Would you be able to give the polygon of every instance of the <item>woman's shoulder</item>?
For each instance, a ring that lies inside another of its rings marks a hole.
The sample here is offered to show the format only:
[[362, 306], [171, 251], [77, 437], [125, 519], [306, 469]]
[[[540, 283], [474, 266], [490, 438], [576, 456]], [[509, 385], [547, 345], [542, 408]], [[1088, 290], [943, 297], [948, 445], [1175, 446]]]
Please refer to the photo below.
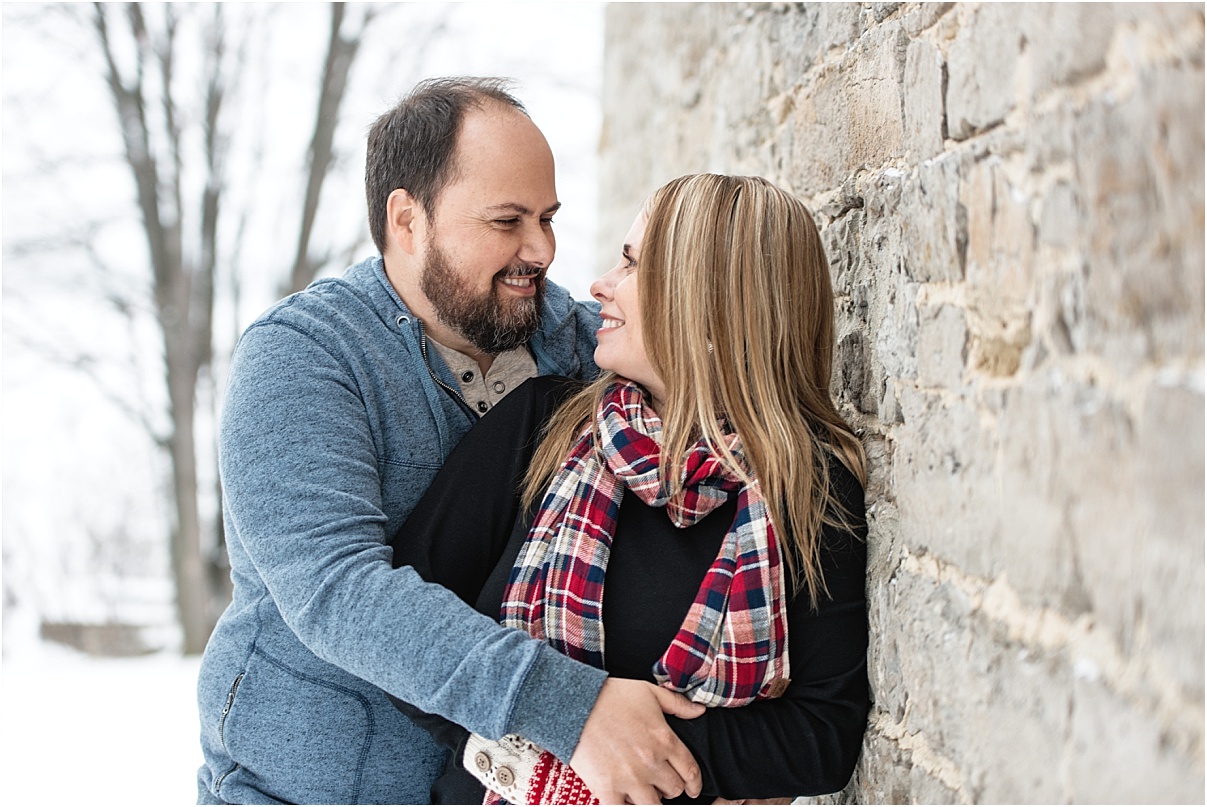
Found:
[[586, 383], [574, 379], [558, 375], [545, 375], [529, 379], [525, 384], [530, 386], [535, 406], [552, 412], [567, 398], [584, 387]]
[[828, 465], [829, 491], [832, 501], [837, 502], [842, 508], [862, 522], [865, 517], [865, 490], [863, 484], [842, 459], [836, 450], [829, 448], [825, 451]]
[[827, 451], [830, 496], [822, 529], [820, 552], [822, 571], [830, 598], [836, 601], [858, 600], [864, 597], [868, 530], [866, 516], [865, 493], [863, 484], [834, 451]]

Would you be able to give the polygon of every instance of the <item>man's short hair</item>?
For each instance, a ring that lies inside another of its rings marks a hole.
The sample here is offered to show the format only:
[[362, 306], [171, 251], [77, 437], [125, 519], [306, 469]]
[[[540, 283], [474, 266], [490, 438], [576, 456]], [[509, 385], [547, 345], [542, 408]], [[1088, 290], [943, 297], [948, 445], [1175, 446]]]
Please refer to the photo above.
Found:
[[388, 196], [396, 189], [405, 189], [418, 201], [428, 216], [432, 215], [440, 193], [453, 177], [457, 139], [466, 110], [479, 108], [491, 101], [508, 105], [527, 115], [526, 108], [509, 92], [510, 80], [491, 77], [443, 77], [423, 80], [391, 109], [379, 117], [370, 128], [367, 144], [365, 182], [370, 231], [378, 250], [384, 254], [386, 246], [386, 211]]

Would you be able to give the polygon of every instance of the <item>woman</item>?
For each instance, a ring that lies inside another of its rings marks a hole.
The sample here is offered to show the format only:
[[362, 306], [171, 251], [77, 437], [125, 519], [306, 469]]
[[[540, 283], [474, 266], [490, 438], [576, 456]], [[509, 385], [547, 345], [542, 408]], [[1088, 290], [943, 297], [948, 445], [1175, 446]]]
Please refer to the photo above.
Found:
[[[627, 237], [619, 264], [591, 286], [603, 318], [594, 359], [605, 373], [585, 388], [558, 379], [533, 379], [505, 399], [460, 443], [394, 543], [396, 565], [409, 564], [492, 615], [616, 676], [656, 681], [712, 708], [696, 720], [667, 719], [704, 769], [701, 799], [786, 797], [834, 792], [847, 784], [859, 752], [869, 704], [866, 665], [864, 458], [862, 447], [829, 398], [833, 337], [833, 299], [825, 253], [812, 219], [800, 201], [760, 178], [692, 174], [655, 191]], [[433, 798], [464, 802], [484, 793], [467, 769], [499, 789], [511, 784], [523, 744], [499, 747], [436, 718], [421, 722], [456, 752]], [[571, 771], [546, 755], [539, 771], [576, 800], [586, 799]]]

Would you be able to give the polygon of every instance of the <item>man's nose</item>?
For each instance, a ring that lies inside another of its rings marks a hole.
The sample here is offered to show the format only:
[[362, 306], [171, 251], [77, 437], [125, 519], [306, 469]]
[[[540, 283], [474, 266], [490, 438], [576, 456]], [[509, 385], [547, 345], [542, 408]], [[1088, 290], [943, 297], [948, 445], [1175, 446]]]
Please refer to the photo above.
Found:
[[522, 243], [517, 257], [525, 263], [535, 265], [547, 270], [554, 259], [556, 245], [553, 231], [538, 222], [525, 227]]

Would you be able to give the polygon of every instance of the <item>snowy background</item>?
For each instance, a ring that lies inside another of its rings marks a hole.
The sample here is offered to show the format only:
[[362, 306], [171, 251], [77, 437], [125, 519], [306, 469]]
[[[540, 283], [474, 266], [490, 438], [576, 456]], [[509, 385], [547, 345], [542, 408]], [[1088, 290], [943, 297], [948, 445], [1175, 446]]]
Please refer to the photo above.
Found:
[[[5, 804], [67, 803], [194, 804], [195, 770], [200, 761], [194, 700], [197, 660], [179, 656], [167, 569], [167, 464], [138, 425], [113, 404], [114, 390], [154, 404], [162, 400], [155, 338], [107, 314], [96, 279], [77, 255], [52, 245], [64, 232], [96, 226], [96, 247], [134, 284], [146, 282], [145, 246], [135, 218], [130, 170], [118, 160], [121, 144], [88, 31], [62, 22], [62, 9], [9, 2], [2, 8], [3, 108], [3, 639], [0, 798]], [[371, 252], [363, 220], [363, 136], [370, 122], [421, 76], [453, 74], [508, 75], [554, 150], [559, 174], [558, 256], [551, 277], [583, 297], [600, 260], [595, 254], [596, 169], [603, 34], [602, 3], [426, 3], [397, 5], [381, 16], [364, 41], [345, 98], [337, 139], [345, 156], [330, 173], [323, 197], [347, 202], [321, 219], [332, 242], [362, 239], [361, 256]], [[270, 17], [258, 56], [248, 64], [264, 97], [245, 95], [242, 110], [268, 145], [254, 187], [232, 187], [231, 194], [264, 199], [249, 230], [239, 302], [224, 309], [219, 326], [227, 342], [271, 302], [294, 243], [298, 213], [284, 199], [301, 195], [296, 163], [309, 138], [329, 12], [323, 4], [294, 4]], [[150, 626], [156, 654], [126, 659], [97, 658], [38, 639], [42, 621], [131, 621]], [[84, 370], [63, 360], [84, 345], [107, 359]], [[421, 50], [415, 31], [438, 31]], [[422, 49], [423, 64], [409, 64]]]

